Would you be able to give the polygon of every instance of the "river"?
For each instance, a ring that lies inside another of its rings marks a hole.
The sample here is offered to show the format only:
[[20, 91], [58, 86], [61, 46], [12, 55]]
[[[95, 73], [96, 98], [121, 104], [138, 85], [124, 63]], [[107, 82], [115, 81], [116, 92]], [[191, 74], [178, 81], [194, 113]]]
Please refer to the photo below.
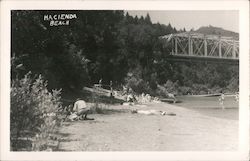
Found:
[[183, 107], [197, 111], [202, 114], [215, 117], [226, 119], [238, 120], [239, 116], [239, 106], [237, 102], [235, 100], [233, 96], [226, 96], [224, 102], [225, 108], [223, 111], [219, 101], [219, 97], [210, 97], [192, 96], [180, 96], [176, 98], [180, 101], [180, 103], [176, 103], [177, 106]]

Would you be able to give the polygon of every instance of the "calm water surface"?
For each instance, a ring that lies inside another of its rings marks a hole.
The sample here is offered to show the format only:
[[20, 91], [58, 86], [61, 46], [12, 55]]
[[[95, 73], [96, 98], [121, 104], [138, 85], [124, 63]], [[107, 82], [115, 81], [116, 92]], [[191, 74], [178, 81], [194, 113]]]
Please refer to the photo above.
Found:
[[235, 100], [233, 96], [226, 96], [225, 99], [224, 104], [226, 109], [224, 110], [222, 110], [222, 108], [219, 102], [219, 97], [206, 97], [188, 96], [180, 96], [176, 98], [181, 101], [180, 103], [176, 103], [175, 105], [197, 111], [198, 112], [205, 115], [219, 118], [226, 119], [238, 120], [239, 116], [238, 104]]

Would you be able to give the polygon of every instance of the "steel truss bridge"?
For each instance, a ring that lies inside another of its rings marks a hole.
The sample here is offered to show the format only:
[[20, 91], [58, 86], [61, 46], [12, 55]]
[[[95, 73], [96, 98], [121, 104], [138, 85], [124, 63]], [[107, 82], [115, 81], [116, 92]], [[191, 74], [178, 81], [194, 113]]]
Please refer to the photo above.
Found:
[[170, 55], [173, 57], [183, 58], [186, 59], [194, 58], [199, 59], [204, 59], [204, 57], [207, 61], [209, 59], [214, 61], [219, 60], [229, 60], [238, 63], [239, 59], [239, 41], [234, 39], [231, 37], [224, 37], [216, 35], [206, 35], [197, 33], [185, 32], [186, 33], [168, 34], [170, 35], [161, 36], [160, 38], [163, 42], [164, 47], [170, 47], [171, 51], [170, 50]]

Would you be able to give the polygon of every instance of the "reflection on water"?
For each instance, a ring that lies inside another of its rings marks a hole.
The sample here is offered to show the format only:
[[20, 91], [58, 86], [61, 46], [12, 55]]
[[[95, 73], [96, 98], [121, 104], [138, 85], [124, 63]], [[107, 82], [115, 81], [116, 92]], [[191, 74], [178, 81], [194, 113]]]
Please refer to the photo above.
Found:
[[238, 120], [239, 118], [238, 114], [239, 116], [238, 104], [235, 100], [233, 96], [226, 96], [225, 99], [224, 104], [226, 109], [224, 110], [222, 110], [222, 108], [218, 100], [220, 98], [218, 97], [204, 97], [186, 96], [181, 96], [176, 98], [182, 102], [175, 104], [178, 106], [188, 108], [192, 110], [194, 110], [202, 114], [209, 116], [221, 118], [226, 119]]

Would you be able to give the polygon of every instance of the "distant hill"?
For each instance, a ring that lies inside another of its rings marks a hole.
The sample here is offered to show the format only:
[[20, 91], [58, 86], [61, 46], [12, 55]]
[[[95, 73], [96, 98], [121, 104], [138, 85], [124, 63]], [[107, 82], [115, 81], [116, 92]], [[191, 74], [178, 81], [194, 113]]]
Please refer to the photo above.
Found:
[[226, 30], [222, 28], [216, 27], [209, 25], [210, 26], [205, 26], [201, 27], [194, 32], [210, 35], [219, 35], [229, 37], [233, 37], [233, 38], [238, 40], [239, 38], [239, 33], [234, 32], [232, 31]]

